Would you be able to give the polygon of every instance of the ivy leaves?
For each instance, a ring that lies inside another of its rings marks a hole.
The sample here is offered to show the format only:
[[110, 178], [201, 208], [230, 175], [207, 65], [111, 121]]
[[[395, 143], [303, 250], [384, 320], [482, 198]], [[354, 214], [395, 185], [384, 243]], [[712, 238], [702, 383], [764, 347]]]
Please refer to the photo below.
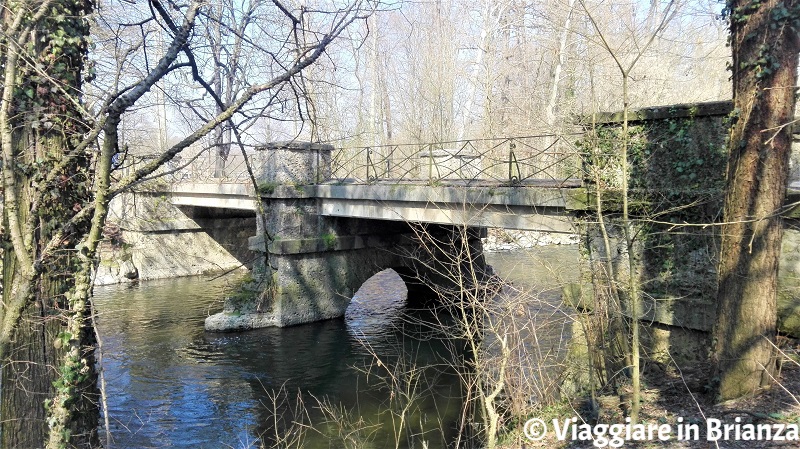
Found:
[[19, 68], [19, 82], [14, 91], [13, 108], [25, 125], [36, 130], [52, 130], [70, 134], [83, 132], [75, 126], [83, 122], [75, 105], [80, 102], [79, 89], [82, 72], [90, 42], [88, 21], [80, 13], [88, 8], [89, 3], [84, 0], [56, 2], [51, 6], [51, 13], [32, 26], [35, 38], [28, 41], [25, 47], [27, 64]]
[[[787, 38], [788, 33], [797, 34], [800, 30], [800, 6], [795, 2], [780, 2], [772, 5], [763, 0], [756, 0], [748, 2], [739, 2], [732, 0], [728, 0], [722, 15], [730, 20], [733, 39], [738, 34], [743, 33], [742, 42], [747, 42], [760, 39], [761, 43], [753, 43], [754, 52], [750, 57], [740, 60], [734, 69], [738, 71], [751, 71], [756, 81], [760, 82], [770, 77], [781, 68], [781, 63], [774, 53], [775, 40]], [[767, 28], [771, 31], [770, 35], [764, 33], [762, 27], [747, 26], [752, 23], [759, 23], [762, 19], [768, 21]], [[763, 12], [762, 8], [771, 8]]]

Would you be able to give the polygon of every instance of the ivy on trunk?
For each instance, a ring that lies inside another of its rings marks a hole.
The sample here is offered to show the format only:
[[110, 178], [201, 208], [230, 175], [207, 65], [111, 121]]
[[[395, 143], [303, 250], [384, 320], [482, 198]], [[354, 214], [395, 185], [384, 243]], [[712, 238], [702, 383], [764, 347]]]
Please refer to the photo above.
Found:
[[[88, 309], [88, 303], [76, 304], [72, 297], [85, 264], [81, 262], [79, 244], [89, 225], [88, 221], [77, 221], [66, 233], [63, 227], [91, 200], [93, 170], [89, 154], [78, 149], [78, 140], [87, 130], [80, 104], [81, 80], [87, 53], [89, 26], [85, 16], [92, 10], [92, 2], [84, 0], [51, 0], [42, 2], [17, 2], [4, 6], [1, 18], [4, 31], [0, 48], [0, 60], [3, 70], [2, 106], [0, 110], [0, 128], [3, 162], [3, 302], [0, 311], [0, 349], [2, 384], [0, 395], [1, 447], [43, 447], [50, 436], [56, 444], [49, 447], [88, 447], [96, 445], [97, 407], [93, 353], [93, 332], [84, 322]], [[68, 405], [70, 412], [61, 419], [54, 419], [62, 405]], [[60, 393], [69, 398], [57, 405], [54, 400]], [[56, 432], [51, 432], [56, 421], [63, 423]]]

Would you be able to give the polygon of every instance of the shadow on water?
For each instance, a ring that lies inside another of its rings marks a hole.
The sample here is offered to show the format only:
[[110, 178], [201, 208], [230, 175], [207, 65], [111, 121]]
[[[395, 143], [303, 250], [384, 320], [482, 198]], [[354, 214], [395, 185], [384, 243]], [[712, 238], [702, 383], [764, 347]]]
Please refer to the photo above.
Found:
[[[406, 430], [398, 447], [420, 447], [423, 439], [431, 448], [446, 447], [446, 441], [454, 439], [455, 425], [463, 402], [458, 379], [441, 361], [449, 355], [449, 342], [439, 336], [431, 335], [424, 324], [433, 318], [428, 310], [413, 310], [405, 307], [405, 288], [399, 277], [390, 270], [375, 276], [359, 290], [343, 319], [286, 328], [270, 328], [235, 334], [205, 334], [202, 342], [223, 353], [224, 360], [237, 360], [239, 369], [251, 374], [247, 379], [254, 396], [263, 407], [256, 408], [256, 424], [251, 430], [267, 445], [274, 443], [276, 434], [283, 435], [299, 417], [291, 415], [299, 393], [305, 408], [304, 424], [311, 424], [316, 430], [306, 432], [302, 448], [350, 447], [345, 442], [365, 447], [395, 447], [395, 428], [401, 425], [400, 411], [406, 407], [404, 422]], [[276, 408], [281, 416], [276, 422]]]
[[[316, 399], [329, 401], [352, 419], [363, 418], [361, 436], [379, 447], [394, 446], [391, 408], [400, 406], [403, 398], [393, 394], [384, 380], [389, 373], [385, 367], [431, 366], [420, 377], [419, 389], [435, 390], [439, 400], [421, 399], [409, 415], [413, 434], [436, 431], [430, 438], [449, 439], [448, 422], [454, 422], [461, 403], [457, 379], [440, 366], [446, 343], [413, 328], [426, 312], [404, 308], [405, 289], [401, 280], [392, 272], [384, 272], [373, 279], [357, 294], [345, 318], [287, 328], [270, 328], [238, 333], [220, 334], [203, 332], [202, 324], [211, 304], [223, 297], [233, 281], [209, 281], [199, 278], [158, 281], [125, 287], [97, 287], [95, 301], [100, 314], [98, 323], [104, 346], [104, 368], [107, 379], [113, 447], [138, 448], [161, 447], [256, 447], [260, 435], [272, 433], [274, 392], [285, 391], [287, 400], [294, 400], [296, 392], [301, 392], [311, 424], [320, 425], [332, 419], [331, 413], [322, 413]], [[307, 431], [305, 447], [337, 447], [337, 437]]]
[[[405, 307], [406, 288], [395, 272], [381, 272], [365, 284], [353, 300], [345, 318], [281, 329], [273, 328], [226, 334], [205, 333], [202, 324], [207, 315], [221, 309], [221, 300], [237, 281], [235, 277], [217, 279], [187, 278], [148, 282], [137, 285], [97, 287], [95, 293], [99, 330], [104, 346], [104, 370], [107, 382], [111, 434], [114, 448], [242, 448], [269, 445], [276, 430], [291, 427], [291, 405], [300, 395], [308, 413], [302, 421], [313, 424], [319, 431], [306, 430], [304, 448], [344, 447], [345, 437], [362, 439], [365, 447], [394, 447], [399, 410], [409, 402], [405, 393], [413, 390], [416, 401], [406, 413], [404, 423], [407, 428], [399, 447], [420, 447], [423, 440], [430, 448], [447, 447], [452, 443], [463, 401], [459, 380], [447, 363], [454, 343], [423, 324], [442, 317], [433, 317], [431, 310]], [[530, 280], [531, 264], [521, 259], [496, 270], [501, 273], [529, 270], [517, 277]], [[277, 419], [272, 407], [277, 392], [283, 391], [278, 409], [284, 423]], [[401, 373], [415, 373], [412, 381]], [[490, 255], [490, 263], [497, 263], [496, 257]]]

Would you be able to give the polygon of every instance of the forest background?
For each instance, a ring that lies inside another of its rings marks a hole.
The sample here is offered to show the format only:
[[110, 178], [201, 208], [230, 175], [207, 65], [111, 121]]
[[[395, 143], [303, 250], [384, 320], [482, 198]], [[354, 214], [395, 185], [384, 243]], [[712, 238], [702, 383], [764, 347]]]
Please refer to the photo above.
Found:
[[[722, 6], [713, 2], [461, 1], [320, 3], [267, 1], [161, 2], [46, 0], [4, 3], [2, 11], [4, 31], [0, 45], [4, 76], [0, 128], [2, 134], [4, 215], [3, 313], [0, 317], [0, 357], [4, 358], [2, 404], [3, 440], [6, 447], [39, 446], [47, 434], [50, 447], [91, 444], [96, 407], [90, 281], [110, 199], [138, 185], [168, 162], [206, 152], [214, 154], [221, 168], [233, 149], [244, 151], [267, 141], [297, 139], [331, 143], [338, 147], [572, 133], [577, 118], [594, 111], [731, 98], [729, 31], [764, 14], [779, 27], [790, 27], [788, 42], [796, 47], [797, 6], [793, 4], [728, 3], [728, 20], [721, 20]], [[784, 35], [755, 51], [763, 57], [738, 68], [753, 69], [757, 86], [788, 65], [772, 64], [770, 45], [781, 47]], [[117, 153], [147, 158], [151, 161], [122, 179], [112, 177]], [[768, 24], [749, 36], [771, 38]], [[44, 398], [30, 402], [30, 391]]]

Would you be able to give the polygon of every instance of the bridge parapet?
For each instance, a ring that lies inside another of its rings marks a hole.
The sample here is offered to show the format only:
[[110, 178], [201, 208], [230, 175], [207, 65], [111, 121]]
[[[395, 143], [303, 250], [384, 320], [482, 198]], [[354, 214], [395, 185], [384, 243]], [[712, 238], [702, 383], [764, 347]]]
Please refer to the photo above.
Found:
[[727, 158], [726, 140], [728, 127], [726, 118], [732, 107], [729, 101], [703, 104], [663, 106], [631, 111], [628, 118], [628, 136], [623, 135], [621, 113], [604, 113], [585, 118], [586, 134], [578, 145], [584, 154], [585, 180], [599, 191], [613, 192], [621, 189], [621, 158], [623, 144], [627, 142], [628, 180], [629, 193], [635, 204], [650, 209], [659, 208], [663, 210], [675, 206], [685, 206], [687, 196], [717, 196], [724, 187]]
[[[245, 156], [238, 152], [232, 152], [223, 159], [211, 148], [177, 156], [154, 174], [151, 178], [170, 183], [251, 183], [254, 177], [259, 183], [268, 180], [276, 184], [307, 185], [328, 181], [355, 184], [392, 183], [401, 184], [522, 186], [546, 184], [556, 186], [578, 182], [585, 177], [582, 149], [575, 144], [583, 133], [543, 135], [427, 143], [335, 148], [331, 145], [293, 141], [277, 142], [248, 149]], [[118, 155], [116, 164], [123, 170], [129, 172], [155, 156], [141, 155]], [[296, 179], [275, 179], [276, 173], [283, 173]], [[309, 151], [315, 156], [309, 160], [300, 154]], [[302, 166], [302, 174], [296, 170]]]
[[378, 182], [411, 183], [434, 185], [446, 184], [455, 180], [461, 184], [490, 183], [497, 185], [513, 186], [544, 181], [557, 184], [583, 178], [580, 150], [574, 144], [580, 134], [569, 134], [559, 135], [543, 134], [531, 136], [451, 141], [431, 143], [383, 145], [339, 148], [333, 152], [332, 167], [332, 180], [339, 182], [371, 184]]

